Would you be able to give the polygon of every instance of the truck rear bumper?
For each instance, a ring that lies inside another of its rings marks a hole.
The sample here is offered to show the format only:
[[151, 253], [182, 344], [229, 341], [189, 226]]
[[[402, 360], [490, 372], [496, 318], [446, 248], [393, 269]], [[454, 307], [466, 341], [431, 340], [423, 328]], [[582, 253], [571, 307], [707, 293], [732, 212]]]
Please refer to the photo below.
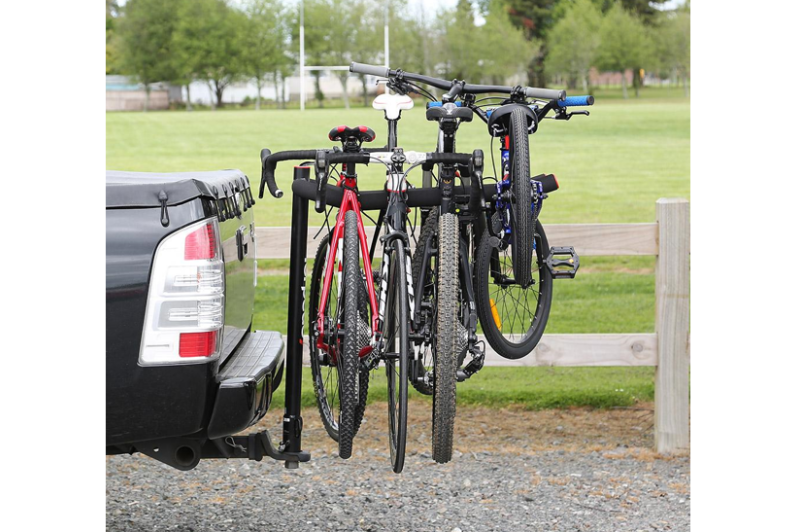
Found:
[[207, 430], [210, 440], [231, 435], [243, 430], [260, 420], [268, 410], [274, 390], [278, 387], [282, 378], [284, 359], [284, 344], [280, 333], [272, 331], [257, 331], [246, 335], [238, 349], [233, 353], [219, 372], [219, 386]]

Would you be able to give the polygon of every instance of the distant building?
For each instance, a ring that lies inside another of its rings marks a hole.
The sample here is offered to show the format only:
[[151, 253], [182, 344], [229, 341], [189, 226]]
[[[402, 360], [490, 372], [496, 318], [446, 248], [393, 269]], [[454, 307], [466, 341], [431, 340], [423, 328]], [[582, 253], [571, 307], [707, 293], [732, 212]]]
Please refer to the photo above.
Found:
[[[140, 111], [144, 109], [146, 94], [144, 85], [127, 76], [113, 75], [106, 75], [106, 111]], [[159, 82], [150, 85], [149, 110], [163, 110], [169, 108], [170, 102], [181, 101], [182, 97], [180, 87], [173, 86], [167, 83]]]
[[[176, 86], [162, 81], [150, 85], [149, 110], [168, 110], [171, 104], [177, 102], [186, 102], [190, 95], [192, 104], [210, 105], [215, 96], [211, 86], [206, 81], [195, 81], [190, 84], [188, 96], [186, 86]], [[106, 111], [140, 111], [144, 109], [145, 95], [144, 85], [127, 76], [115, 75], [106, 75]], [[258, 93], [256, 85], [252, 80], [230, 83], [223, 92], [223, 104], [240, 104], [246, 99], [255, 100]], [[326, 98], [342, 98], [342, 86], [338, 77], [332, 73], [323, 71], [320, 81], [320, 87]], [[288, 101], [296, 101], [300, 100], [300, 78], [298, 74], [284, 79], [282, 91]], [[347, 82], [347, 91], [351, 100], [361, 98], [363, 88], [359, 76], [351, 75]], [[267, 80], [262, 86], [261, 93], [262, 101], [277, 101], [277, 93], [275, 84]], [[307, 103], [314, 100], [316, 82], [312, 72], [308, 72], [305, 81], [306, 97]], [[374, 96], [377, 92], [376, 78], [368, 76], [367, 93]]]

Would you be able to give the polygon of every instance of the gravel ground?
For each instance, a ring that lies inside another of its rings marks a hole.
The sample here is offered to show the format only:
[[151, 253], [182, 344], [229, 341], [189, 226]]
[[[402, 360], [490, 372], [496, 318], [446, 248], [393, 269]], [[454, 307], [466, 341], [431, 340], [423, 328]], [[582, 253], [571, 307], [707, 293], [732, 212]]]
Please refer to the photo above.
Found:
[[[328, 531], [332, 530], [413, 531], [617, 531], [690, 530], [689, 457], [660, 457], [644, 445], [652, 441], [652, 407], [620, 411], [592, 411], [584, 410], [533, 412], [461, 409], [458, 417], [456, 449], [452, 463], [437, 466], [429, 457], [428, 404], [416, 403], [410, 417], [410, 448], [404, 473], [396, 476], [390, 469], [383, 417], [385, 407], [369, 407], [364, 428], [356, 439], [354, 456], [345, 462], [335, 455], [335, 444], [323, 436], [314, 411], [306, 411], [305, 447], [312, 452], [312, 461], [291, 472], [277, 462], [203, 461], [194, 471], [180, 472], [142, 455], [107, 458], [107, 530], [169, 530], [192, 531], [219, 530], [267, 530]], [[275, 427], [281, 413], [272, 412], [263, 425]], [[500, 419], [511, 420], [502, 431], [494, 430]]]

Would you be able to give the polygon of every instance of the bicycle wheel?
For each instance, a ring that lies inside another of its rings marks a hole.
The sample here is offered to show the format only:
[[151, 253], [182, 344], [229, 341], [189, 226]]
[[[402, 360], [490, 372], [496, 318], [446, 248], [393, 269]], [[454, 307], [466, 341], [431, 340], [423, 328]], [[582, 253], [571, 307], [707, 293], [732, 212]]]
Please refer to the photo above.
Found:
[[387, 355], [385, 363], [387, 382], [390, 456], [394, 472], [401, 473], [404, 464], [407, 428], [408, 398], [408, 365], [409, 345], [408, 341], [409, 323], [409, 304], [406, 271], [407, 264], [403, 243], [399, 240], [394, 240], [390, 254], [387, 302], [385, 324]]
[[[360, 345], [363, 341], [363, 332], [364, 324], [359, 311], [359, 293], [363, 280], [360, 274], [358, 250], [359, 244], [355, 212], [348, 212], [345, 217], [345, 227], [340, 256], [333, 267], [334, 277], [330, 284], [327, 304], [323, 314], [323, 329], [318, 331], [317, 318], [329, 245], [326, 237], [320, 244], [314, 266], [311, 291], [310, 328], [312, 332], [310, 346], [311, 361], [314, 390], [323, 423], [329, 435], [339, 443], [339, 453], [342, 458], [349, 458], [352, 451], [352, 441], [362, 416], [366, 395], [359, 390], [365, 379], [358, 376]], [[320, 349], [314, 336], [320, 336], [326, 348]], [[340, 281], [338, 274], [341, 268], [343, 276]]]
[[481, 239], [476, 257], [474, 286], [477, 302], [477, 311], [484, 334], [491, 347], [506, 359], [519, 359], [532, 352], [543, 334], [549, 315], [552, 297], [552, 276], [544, 261], [549, 250], [549, 243], [538, 219], [535, 226], [536, 258], [531, 267], [531, 283], [525, 288], [516, 282], [508, 247], [502, 250], [491, 246], [489, 233], [485, 233]]
[[531, 281], [530, 274], [533, 250], [533, 242], [534, 222], [531, 210], [531, 195], [528, 126], [527, 116], [523, 108], [517, 107], [512, 110], [510, 117], [510, 174], [512, 194], [513, 199], [511, 205], [512, 214], [511, 219], [511, 251], [513, 262], [514, 279], [523, 287], [527, 287]]
[[344, 332], [343, 345], [339, 359], [339, 374], [341, 411], [339, 429], [339, 456], [345, 460], [352, 455], [352, 444], [355, 433], [355, 418], [359, 395], [358, 384], [358, 376], [360, 363], [359, 352], [363, 346], [362, 333], [359, 329], [361, 318], [358, 306], [359, 298], [359, 285], [363, 284], [359, 259], [359, 249], [360, 243], [358, 235], [357, 216], [354, 211], [348, 211], [345, 215], [343, 246], [343, 266]]
[[[428, 215], [422, 228], [412, 260], [412, 277], [415, 291], [421, 287], [419, 281], [423, 275], [421, 301], [430, 304], [431, 323], [436, 323], [436, 279], [435, 256], [431, 256], [425, 264], [425, 248], [427, 244], [433, 249], [437, 249], [438, 210], [432, 210]], [[436, 349], [436, 335], [432, 334], [429, 341], [423, 341], [416, 358], [411, 365], [409, 377], [413, 387], [420, 393], [427, 395], [433, 395], [433, 371], [434, 365], [433, 354]]]
[[[317, 345], [315, 332], [318, 325], [317, 318], [329, 248], [330, 235], [325, 235], [319, 244], [315, 257], [310, 288], [309, 337], [309, 347], [313, 389], [324, 428], [330, 437], [335, 441], [339, 440], [340, 397], [339, 392], [339, 367], [331, 362], [336, 360], [342, 347], [341, 342], [336, 333], [343, 325], [342, 307], [343, 302], [339, 296], [339, 283], [334, 275], [329, 291], [324, 320], [324, 330], [321, 334], [323, 342], [329, 348], [322, 350]], [[355, 432], [357, 433], [362, 421], [365, 409], [370, 375], [366, 372], [359, 372], [359, 396], [355, 419]], [[363, 314], [369, 306], [365, 288], [360, 291], [359, 309]], [[339, 263], [334, 264], [334, 272], [339, 272]], [[362, 320], [368, 324], [368, 318], [362, 316]]]
[[436, 350], [434, 354], [434, 376], [432, 434], [432, 452], [434, 460], [440, 464], [450, 461], [452, 454], [454, 423], [456, 411], [456, 374], [458, 367], [458, 356], [461, 350], [457, 334], [459, 322], [459, 228], [457, 215], [449, 213], [439, 216], [437, 271], [437, 331]]

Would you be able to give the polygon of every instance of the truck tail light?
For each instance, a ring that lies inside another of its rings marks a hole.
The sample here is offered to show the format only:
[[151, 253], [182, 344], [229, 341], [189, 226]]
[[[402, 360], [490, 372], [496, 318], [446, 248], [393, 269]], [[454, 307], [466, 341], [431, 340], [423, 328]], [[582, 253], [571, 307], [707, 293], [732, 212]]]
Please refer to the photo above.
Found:
[[184, 260], [215, 259], [216, 247], [214, 229], [212, 223], [207, 223], [193, 231], [185, 239]]
[[180, 339], [179, 356], [184, 358], [193, 357], [207, 357], [213, 354], [216, 348], [216, 343], [217, 331], [209, 331], [211, 332], [191, 333], [180, 333]]
[[139, 359], [140, 365], [177, 364], [204, 362], [219, 356], [224, 324], [224, 303], [225, 273], [217, 219], [212, 219], [193, 224], [166, 237], [157, 247], [150, 279], [144, 328]]

